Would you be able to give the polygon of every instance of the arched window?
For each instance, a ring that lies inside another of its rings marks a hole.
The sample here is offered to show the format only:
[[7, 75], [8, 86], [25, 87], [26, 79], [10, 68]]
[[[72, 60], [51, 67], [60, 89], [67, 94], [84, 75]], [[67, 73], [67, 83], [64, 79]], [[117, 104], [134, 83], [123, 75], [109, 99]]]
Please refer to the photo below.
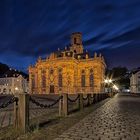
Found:
[[85, 82], [86, 84], [85, 79], [85, 70], [82, 70], [81, 75], [81, 86], [84, 87], [85, 87]]
[[46, 71], [44, 70], [42, 70], [42, 88], [46, 88]]
[[50, 71], [50, 74], [53, 74], [54, 72], [54, 70], [52, 68]]
[[90, 77], [90, 87], [93, 87], [94, 83], [93, 73], [92, 75], [91, 73], [89, 79]]
[[90, 74], [89, 79], [90, 87], [93, 87], [94, 85], [94, 78], [93, 73], [93, 69], [90, 69]]
[[59, 69], [58, 72], [58, 86], [61, 87], [63, 86], [63, 82], [62, 73], [62, 69]]
[[85, 75], [82, 75], [81, 78], [81, 86], [84, 87], [85, 87]]

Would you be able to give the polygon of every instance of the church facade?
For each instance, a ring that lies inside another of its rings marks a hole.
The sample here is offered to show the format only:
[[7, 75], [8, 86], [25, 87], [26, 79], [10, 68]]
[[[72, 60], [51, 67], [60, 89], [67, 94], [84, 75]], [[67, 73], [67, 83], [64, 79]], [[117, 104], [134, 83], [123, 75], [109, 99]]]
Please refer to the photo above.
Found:
[[104, 59], [104, 58], [101, 54], [97, 55], [95, 52], [92, 57], [88, 52], [84, 50], [82, 42], [82, 34], [78, 32], [71, 34], [71, 45], [70, 45], [63, 50], [58, 49], [58, 51], [50, 54], [50, 56], [44, 59], [39, 58], [34, 66], [29, 66], [29, 81], [30, 93], [33, 94], [56, 94], [65, 93], [72, 94], [81, 93], [85, 94], [90, 93], [100, 93], [104, 92], [104, 85], [105, 73], [106, 65]]

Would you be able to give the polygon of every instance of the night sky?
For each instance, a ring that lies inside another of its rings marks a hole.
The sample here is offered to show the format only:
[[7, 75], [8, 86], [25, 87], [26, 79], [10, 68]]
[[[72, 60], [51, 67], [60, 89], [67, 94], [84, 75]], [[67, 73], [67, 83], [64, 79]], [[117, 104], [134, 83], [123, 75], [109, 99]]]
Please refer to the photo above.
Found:
[[116, 66], [126, 66], [130, 69], [136, 67], [140, 67], [140, 0], [0, 0], [0, 62], [5, 63], [11, 66], [25, 71], [30, 64], [34, 64], [36, 60], [39, 56], [43, 57], [49, 54], [49, 53], [57, 50], [57, 48], [63, 49], [66, 45], [70, 43], [70, 34], [73, 32], [82, 32], [83, 36], [83, 40], [84, 48], [91, 52], [97, 51], [98, 52], [102, 52], [105, 57], [107, 63], [110, 68]]

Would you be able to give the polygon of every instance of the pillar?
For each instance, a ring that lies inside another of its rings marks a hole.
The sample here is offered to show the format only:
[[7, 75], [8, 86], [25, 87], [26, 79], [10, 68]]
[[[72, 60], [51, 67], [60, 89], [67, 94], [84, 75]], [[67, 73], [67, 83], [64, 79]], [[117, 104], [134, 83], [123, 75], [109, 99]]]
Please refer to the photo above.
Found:
[[80, 110], [83, 110], [84, 106], [83, 101], [83, 94], [79, 94], [79, 106]]
[[15, 123], [14, 121], [15, 128], [16, 128], [22, 132], [20, 133], [24, 133], [28, 132], [29, 128], [29, 94], [28, 94], [22, 93], [24, 94], [19, 94], [15, 96], [18, 97], [18, 108], [16, 104], [14, 106], [14, 119]]

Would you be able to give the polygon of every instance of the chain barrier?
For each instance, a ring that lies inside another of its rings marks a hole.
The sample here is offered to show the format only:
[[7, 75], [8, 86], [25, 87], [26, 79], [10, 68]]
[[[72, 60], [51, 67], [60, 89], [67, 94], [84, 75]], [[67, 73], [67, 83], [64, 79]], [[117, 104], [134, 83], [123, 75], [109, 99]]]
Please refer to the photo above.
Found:
[[95, 94], [94, 93], [92, 97], [91, 95], [91, 99], [94, 99], [95, 98]]
[[64, 96], [60, 96], [54, 103], [50, 104], [46, 105], [48, 104], [44, 104], [40, 103], [34, 99], [30, 96], [30, 101], [37, 106], [41, 107], [42, 108], [49, 108], [53, 106], [59, 102], [63, 97]]
[[84, 97], [83, 100], [87, 100], [88, 99], [88, 95], [85, 99]]
[[79, 95], [74, 99], [70, 99], [68, 96], [68, 101], [73, 102], [75, 102], [79, 99], [80, 95]]
[[4, 103], [3, 102], [0, 106], [0, 110], [1, 109], [8, 107], [9, 105], [14, 103], [15, 101], [17, 106], [18, 104], [18, 98], [16, 97], [12, 97], [8, 102]]

